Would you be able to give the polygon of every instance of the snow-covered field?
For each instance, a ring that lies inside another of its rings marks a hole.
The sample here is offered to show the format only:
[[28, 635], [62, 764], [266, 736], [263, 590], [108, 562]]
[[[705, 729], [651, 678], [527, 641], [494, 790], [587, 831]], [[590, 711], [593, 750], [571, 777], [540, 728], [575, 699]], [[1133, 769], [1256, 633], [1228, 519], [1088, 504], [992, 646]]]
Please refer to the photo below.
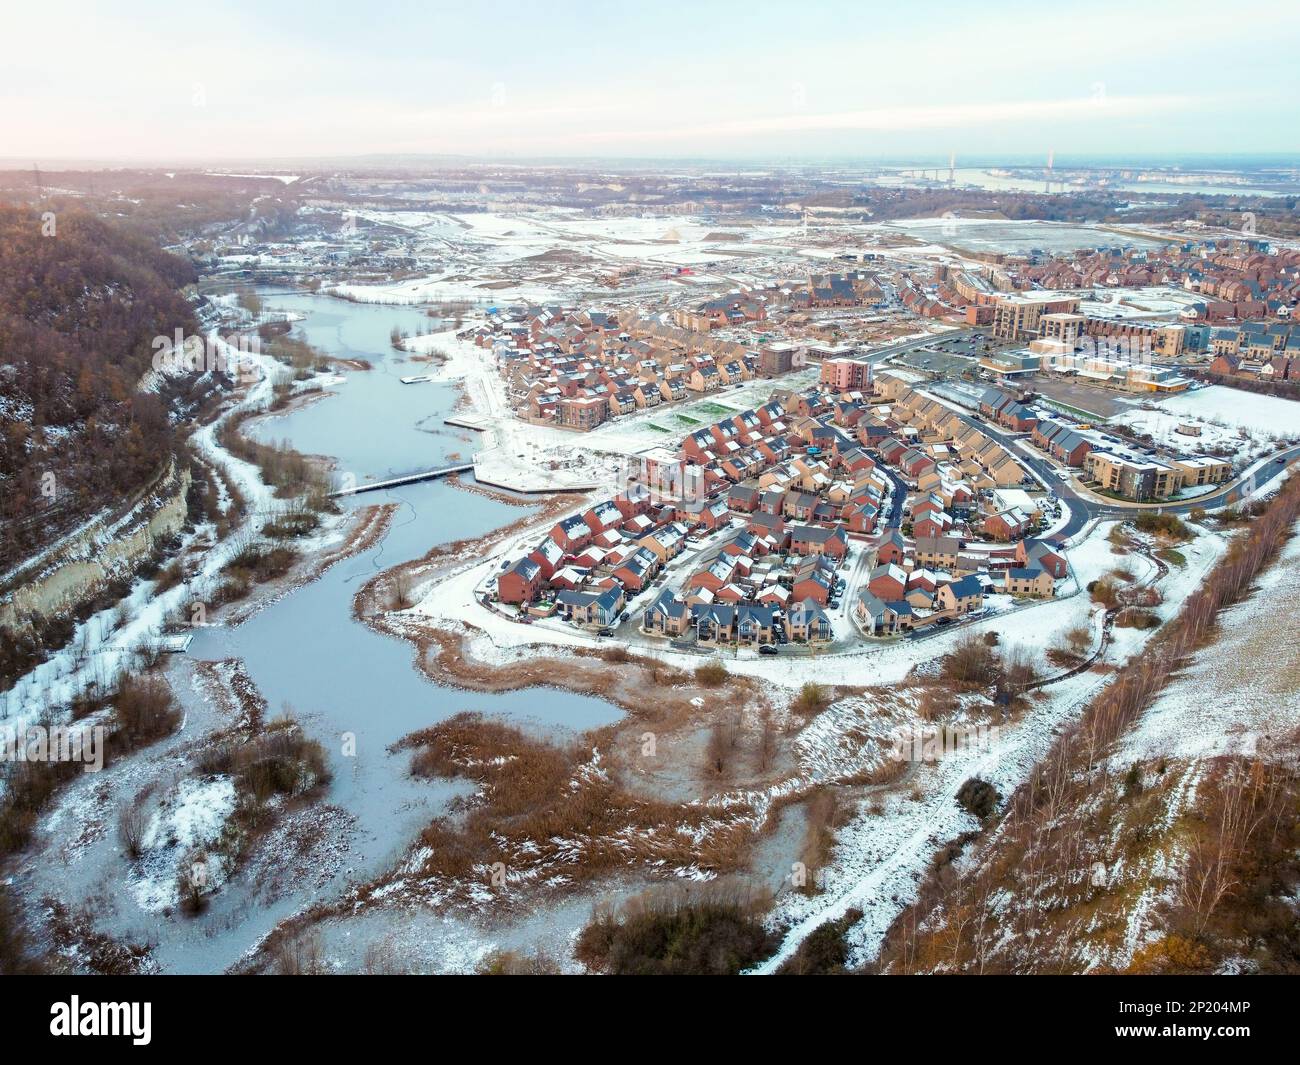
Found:
[[1256, 394], [1223, 386], [1214, 385], [1171, 396], [1158, 404], [1162, 410], [1176, 416], [1190, 416], [1209, 422], [1219, 422], [1226, 426], [1245, 429], [1254, 434], [1271, 435], [1287, 438], [1300, 436], [1300, 403], [1276, 397]]
[[[1187, 454], [1217, 454], [1230, 457], [1238, 470], [1253, 461], [1274, 451], [1279, 441], [1300, 439], [1300, 404], [1294, 404], [1294, 420], [1288, 428], [1262, 428], [1260, 421], [1252, 417], [1233, 422], [1216, 415], [1208, 416], [1190, 411], [1170, 411], [1167, 400], [1160, 408], [1151, 410], [1137, 409], [1116, 416], [1111, 422], [1125, 425], [1136, 431], [1149, 435], [1159, 446]], [[1193, 434], [1178, 431], [1191, 426], [1200, 431]], [[1251, 399], [1273, 399], [1269, 397], [1247, 396]], [[1263, 424], [1279, 424], [1264, 418]], [[1289, 405], [1290, 401], [1274, 400]]]

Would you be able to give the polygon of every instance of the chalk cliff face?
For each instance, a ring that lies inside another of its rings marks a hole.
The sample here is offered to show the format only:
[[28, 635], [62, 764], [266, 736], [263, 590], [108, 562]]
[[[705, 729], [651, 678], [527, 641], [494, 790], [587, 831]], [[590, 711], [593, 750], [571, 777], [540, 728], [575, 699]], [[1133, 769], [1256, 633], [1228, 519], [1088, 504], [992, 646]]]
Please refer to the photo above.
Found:
[[42, 619], [63, 611], [71, 611], [94, 594], [108, 581], [128, 575], [151, 553], [159, 540], [179, 532], [188, 517], [186, 496], [192, 479], [188, 469], [177, 469], [173, 461], [152, 487], [123, 512], [100, 516], [28, 569], [15, 575], [15, 580], [0, 599], [0, 629], [15, 627], [32, 618]]

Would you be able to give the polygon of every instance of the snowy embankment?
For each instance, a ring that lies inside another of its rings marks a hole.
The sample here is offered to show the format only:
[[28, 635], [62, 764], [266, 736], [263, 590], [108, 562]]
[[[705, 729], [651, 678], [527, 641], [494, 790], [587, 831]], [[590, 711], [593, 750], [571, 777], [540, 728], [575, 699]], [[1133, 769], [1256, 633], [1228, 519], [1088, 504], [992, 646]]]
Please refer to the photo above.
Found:
[[[919, 767], [910, 795], [893, 792], [861, 801], [849, 822], [840, 829], [821, 895], [786, 892], [779, 899], [772, 918], [789, 928], [777, 953], [752, 971], [759, 974], [774, 973], [815, 929], [858, 908], [864, 915], [847, 933], [853, 966], [875, 959], [884, 936], [899, 913], [913, 900], [937, 848], [978, 825], [958, 804], [956, 797], [964, 781], [977, 776], [995, 785], [1003, 797], [1010, 795], [1049, 752], [1060, 728], [1068, 724], [1109, 681], [1109, 674], [1089, 671], [1044, 688], [1045, 702], [1034, 702], [1019, 721], [1001, 725], [987, 746], [974, 745], [946, 758]], [[1166, 620], [1177, 611], [1225, 550], [1223, 539], [1199, 529], [1194, 540], [1182, 549], [1187, 565], [1173, 568], [1158, 585], [1165, 599], [1156, 611]], [[1072, 553], [1071, 563], [1083, 583], [1121, 564], [1131, 564], [1140, 580], [1150, 579], [1150, 564], [1139, 555], [1114, 556], [1106, 540], [1109, 523], [1090, 536], [1086, 551]], [[1034, 610], [1020, 616], [1028, 621], [1021, 633], [1027, 646], [1045, 648], [1062, 628], [1062, 619]], [[1120, 664], [1142, 648], [1152, 633], [1118, 628], [1104, 661]], [[1088, 601], [1083, 595], [1069, 602], [1076, 621], [1087, 616]], [[1013, 642], [1003, 631], [1001, 643]]]
[[[1277, 559], [1259, 579], [1250, 598], [1223, 611], [1219, 619], [1220, 636], [1211, 654], [1201, 655], [1167, 687], [1159, 698], [1145, 711], [1115, 756], [1123, 762], [1157, 758], [1198, 759], [1230, 754], [1267, 754], [1270, 741], [1300, 726], [1300, 693], [1296, 682], [1300, 674], [1300, 648], [1294, 639], [1279, 639], [1279, 632], [1294, 632], [1300, 617], [1300, 526]], [[1270, 624], [1259, 623], [1267, 615]]]
[[[81, 622], [69, 644], [20, 679], [11, 690], [0, 695], [0, 721], [19, 726], [34, 720], [55, 707], [64, 706], [93, 685], [104, 688], [132, 664], [137, 650], [158, 636], [168, 616], [182, 611], [192, 601], [194, 589], [207, 588], [241, 546], [239, 533], [235, 533], [204, 551], [198, 572], [189, 580], [156, 595], [153, 580], [138, 580], [123, 601]], [[251, 508], [244, 529], [275, 509], [271, 489], [264, 484], [257, 468], [228, 454], [216, 441], [217, 428], [238, 411], [263, 409], [268, 405], [277, 364], [266, 356], [237, 353], [217, 337], [212, 340], [231, 357], [250, 360], [259, 376], [239, 402], [213, 423], [197, 430], [192, 438], [196, 448], [238, 486]], [[210, 526], [198, 527], [183, 547], [213, 535]]]

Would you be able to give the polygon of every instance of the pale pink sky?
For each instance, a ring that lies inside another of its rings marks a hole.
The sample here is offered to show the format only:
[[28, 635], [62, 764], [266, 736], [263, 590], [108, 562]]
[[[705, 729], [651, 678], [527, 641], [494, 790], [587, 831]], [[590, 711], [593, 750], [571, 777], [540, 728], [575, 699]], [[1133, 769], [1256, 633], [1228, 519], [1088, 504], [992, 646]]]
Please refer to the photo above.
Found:
[[1296, 150], [1299, 33], [1292, 4], [1267, 0], [1232, 13], [1220, 4], [1152, 2], [1053, 6], [1020, 2], [925, 4], [664, 2], [632, 8], [606, 3], [360, 4], [218, 2], [199, 6], [134, 1], [109, 5], [50, 0], [7, 12], [0, 68], [0, 157], [36, 161], [87, 157], [166, 160], [406, 153], [489, 155], [727, 156], [1046, 153], [1251, 152]]

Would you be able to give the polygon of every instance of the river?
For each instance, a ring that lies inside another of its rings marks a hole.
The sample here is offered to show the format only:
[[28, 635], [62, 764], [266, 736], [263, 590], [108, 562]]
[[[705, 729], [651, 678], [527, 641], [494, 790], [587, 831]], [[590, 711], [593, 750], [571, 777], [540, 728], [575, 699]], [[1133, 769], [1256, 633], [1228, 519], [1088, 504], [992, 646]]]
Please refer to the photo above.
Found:
[[[116, 936], [150, 942], [154, 958], [165, 972], [219, 972], [237, 960], [279, 921], [306, 906], [335, 898], [351, 883], [366, 880], [390, 867], [451, 797], [468, 792], [468, 784], [411, 779], [406, 770], [408, 754], [388, 754], [390, 743], [464, 710], [502, 716], [530, 728], [564, 734], [608, 724], [621, 716], [621, 709], [602, 700], [544, 687], [490, 695], [433, 683], [414, 667], [412, 646], [376, 633], [351, 617], [352, 598], [362, 583], [380, 570], [422, 555], [435, 545], [490, 533], [532, 511], [436, 481], [348, 498], [350, 509], [390, 501], [400, 505], [388, 534], [376, 546], [334, 565], [320, 579], [290, 592], [235, 628], [200, 628], [188, 652], [196, 659], [241, 658], [274, 715], [289, 710], [327, 750], [334, 778], [321, 802], [339, 807], [354, 819], [344, 863], [322, 883], [305, 884], [269, 903], [238, 875], [213, 896], [208, 911], [196, 919], [155, 914], [136, 907], [129, 892], [116, 891], [95, 923]], [[428, 372], [429, 367], [390, 347], [393, 326], [414, 334], [440, 327], [417, 309], [355, 304], [307, 293], [267, 296], [267, 307], [305, 315], [294, 329], [325, 353], [372, 362], [373, 370], [348, 372], [333, 393], [254, 428], [263, 439], [285, 439], [301, 451], [328, 456], [362, 480], [443, 464], [453, 452], [469, 457], [476, 442], [442, 424], [457, 402], [455, 386], [439, 383], [401, 385], [399, 377]], [[62, 862], [33, 863], [22, 878], [28, 898], [50, 894], [75, 902], [120, 882], [125, 867], [111, 829], [104, 837], [68, 853]], [[182, 683], [188, 725], [181, 734], [141, 757], [163, 766], [206, 728], [225, 724]], [[88, 778], [70, 790], [63, 824], [90, 800]], [[109, 783], [125, 764], [103, 773]], [[125, 780], [113, 789], [131, 793]]]

